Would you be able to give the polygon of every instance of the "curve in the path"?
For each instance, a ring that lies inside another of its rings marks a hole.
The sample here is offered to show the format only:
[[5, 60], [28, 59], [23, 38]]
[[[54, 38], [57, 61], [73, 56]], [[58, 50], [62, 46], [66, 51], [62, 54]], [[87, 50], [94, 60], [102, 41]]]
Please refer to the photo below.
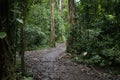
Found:
[[[32, 68], [33, 76], [33, 80], [106, 80], [106, 79], [103, 79], [103, 77], [96, 76], [96, 73], [90, 68], [85, 65], [81, 64], [79, 64], [79, 65], [69, 61], [71, 60], [67, 58], [59, 60], [57, 59], [61, 56], [60, 55], [64, 54], [65, 50], [66, 50], [65, 43], [63, 43], [58, 45], [54, 48], [46, 49], [42, 50], [32, 51], [27, 51], [25, 55], [26, 64], [29, 66], [27, 67], [29, 67], [27, 72], [31, 71], [30, 70], [30, 68]], [[108, 80], [120, 80], [120, 78], [117, 79], [113, 79], [111, 76], [110, 79], [107, 79]]]

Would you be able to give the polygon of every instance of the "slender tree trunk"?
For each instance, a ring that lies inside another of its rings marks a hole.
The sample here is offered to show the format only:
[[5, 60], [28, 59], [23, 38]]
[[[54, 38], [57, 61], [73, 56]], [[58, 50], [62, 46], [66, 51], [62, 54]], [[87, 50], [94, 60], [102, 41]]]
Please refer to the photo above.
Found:
[[21, 47], [20, 51], [21, 59], [21, 68], [22, 76], [25, 76], [25, 62], [24, 58], [25, 50], [25, 37], [24, 33], [25, 21], [27, 13], [31, 4], [31, 0], [21, 0], [20, 2], [20, 6], [22, 14], [21, 15], [21, 19], [23, 19], [23, 23], [21, 25], [21, 34], [20, 32], [21, 40]]
[[60, 19], [59, 17], [59, 26], [58, 27], [60, 28], [58, 28], [60, 32], [60, 36], [59, 37], [60, 41], [64, 41], [62, 39], [62, 28], [61, 23], [62, 25], [61, 21], [62, 15], [62, 1], [64, 0], [58, 0], [59, 5], [58, 3], [59, 6], [58, 9]]
[[55, 35], [54, 22], [54, 0], [50, 0], [51, 12], [51, 30], [50, 41], [51, 47], [55, 47]]
[[[16, 30], [14, 30], [15, 28], [14, 23], [12, 23], [9, 21], [12, 17], [13, 18], [11, 11], [10, 13], [10, 8], [13, 7], [10, 2], [7, 1], [9, 0], [1, 0], [0, 3], [0, 32], [4, 32], [8, 35], [4, 38], [2, 39], [0, 39], [0, 69], [1, 73], [0, 76], [1, 74], [0, 80], [13, 80], [15, 79], [14, 75], [15, 69], [15, 58], [14, 43], [14, 38], [16, 37], [12, 37], [15, 35], [14, 32], [11, 32]], [[12, 16], [9, 16], [10, 14]], [[8, 14], [9, 12], [9, 15]]]
[[20, 51], [21, 61], [21, 68], [22, 76], [25, 76], [25, 62], [24, 58], [25, 50], [25, 44], [24, 31], [25, 23], [25, 19], [27, 11], [28, 4], [27, 6], [28, 3], [27, 0], [22, 0], [20, 8], [21, 6], [22, 10], [21, 8], [22, 11], [22, 15], [20, 16], [24, 17], [21, 19], [23, 19], [23, 23], [19, 26], [21, 26], [20, 38], [21, 36], [20, 40], [21, 38], [21, 47]]
[[62, 13], [62, 0], [59, 0], [59, 14], [61, 17]]
[[21, 68], [22, 76], [26, 75], [25, 74], [25, 66], [24, 55], [25, 51], [24, 38], [24, 25], [22, 25], [21, 30], [21, 35], [20, 33], [21, 39], [21, 48], [20, 52], [21, 56]]

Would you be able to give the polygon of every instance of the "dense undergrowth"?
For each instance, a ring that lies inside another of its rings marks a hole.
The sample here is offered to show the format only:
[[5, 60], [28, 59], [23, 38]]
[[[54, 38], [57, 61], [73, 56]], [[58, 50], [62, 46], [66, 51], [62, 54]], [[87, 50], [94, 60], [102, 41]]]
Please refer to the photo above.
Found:
[[[33, 4], [29, 10], [27, 17], [26, 15], [26, 19], [25, 24], [26, 22], [24, 29], [25, 38], [25, 42], [26, 50], [31, 50], [42, 49], [46, 47], [49, 47], [50, 41], [50, 8], [49, 6], [51, 5], [47, 5], [50, 3], [36, 3], [38, 4]], [[66, 10], [62, 11], [65, 13], [61, 15], [63, 16], [60, 16], [57, 8], [55, 8], [54, 17], [55, 25], [54, 23], [55, 27], [55, 40], [56, 44], [60, 42], [62, 42], [66, 40], [66, 28], [67, 22], [64, 20], [66, 20], [65, 18]], [[20, 31], [18, 28], [18, 49], [20, 46]]]
[[[49, 48], [50, 46], [50, 4], [49, 0], [41, 0], [43, 1], [36, 0], [36, 1], [34, 0], [33, 2], [29, 2], [31, 3], [28, 9], [28, 11], [25, 17], [25, 21], [24, 23], [25, 23], [24, 28], [22, 24], [22, 26], [24, 29], [24, 46], [26, 51], [31, 50], [38, 50], [46, 48]], [[65, 5], [66, 5], [64, 2], [64, 6], [62, 14], [60, 15], [58, 8], [58, 5], [55, 5], [54, 12], [54, 19], [55, 35], [55, 42], [56, 44], [62, 42], [64, 42], [66, 39], [67, 22], [66, 18], [67, 12]], [[15, 69], [16, 67], [16, 76], [15, 74], [16, 80], [32, 80], [32, 76], [30, 76], [24, 77], [27, 75], [22, 76], [21, 67], [21, 61], [19, 53], [17, 53], [16, 62]], [[17, 43], [16, 41], [17, 52], [19, 52], [21, 47], [21, 23], [23, 24], [23, 22], [22, 17], [23, 17], [21, 13], [17, 16], [18, 18], [17, 19], [19, 23], [19, 25], [20, 27], [17, 28], [16, 33], [16, 39]], [[18, 11], [19, 7], [18, 8], [16, 3], [16, 11]]]
[[77, 57], [74, 57], [75, 60], [81, 62], [83, 62], [84, 60], [85, 63], [97, 65], [102, 66], [111, 66], [115, 65], [119, 66], [120, 64], [120, 22], [119, 24], [120, 20], [119, 21], [120, 16], [119, 14], [120, 4], [119, 6], [120, 1], [114, 0], [105, 1], [97, 0], [81, 0], [80, 2], [76, 3], [75, 24], [70, 31], [70, 38], [68, 42], [68, 51], [73, 54], [73, 53], [77, 55]]

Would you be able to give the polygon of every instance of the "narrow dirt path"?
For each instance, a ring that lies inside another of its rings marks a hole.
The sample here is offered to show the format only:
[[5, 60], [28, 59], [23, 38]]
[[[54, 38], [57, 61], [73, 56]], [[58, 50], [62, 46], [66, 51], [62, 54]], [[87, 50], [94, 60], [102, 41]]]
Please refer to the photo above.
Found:
[[65, 52], [66, 48], [64, 43], [63, 43], [61, 44], [60, 44], [54, 48], [42, 50], [32, 51], [27, 51], [25, 56], [26, 58], [26, 65], [28, 69], [27, 68], [28, 72], [27, 70], [28, 74], [30, 71], [30, 69], [32, 69], [33, 75], [33, 80], [120, 80], [120, 78], [117, 78], [107, 74], [107, 75], [103, 76], [105, 75], [102, 76], [98, 74], [89, 67], [87, 65], [79, 64], [79, 65], [75, 63], [71, 62], [69, 58], [63, 56], [63, 58], [61, 58], [61, 55], [65, 55]]

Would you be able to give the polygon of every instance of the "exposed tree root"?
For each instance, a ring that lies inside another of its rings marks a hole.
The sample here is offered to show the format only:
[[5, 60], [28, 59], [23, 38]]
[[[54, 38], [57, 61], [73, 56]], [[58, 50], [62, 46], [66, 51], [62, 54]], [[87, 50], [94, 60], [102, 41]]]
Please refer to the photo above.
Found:
[[94, 67], [90, 65], [90, 68], [95, 72], [97, 77], [100, 77], [104, 80], [110, 80], [108, 78], [103, 76], [102, 73], [101, 73], [94, 68]]

